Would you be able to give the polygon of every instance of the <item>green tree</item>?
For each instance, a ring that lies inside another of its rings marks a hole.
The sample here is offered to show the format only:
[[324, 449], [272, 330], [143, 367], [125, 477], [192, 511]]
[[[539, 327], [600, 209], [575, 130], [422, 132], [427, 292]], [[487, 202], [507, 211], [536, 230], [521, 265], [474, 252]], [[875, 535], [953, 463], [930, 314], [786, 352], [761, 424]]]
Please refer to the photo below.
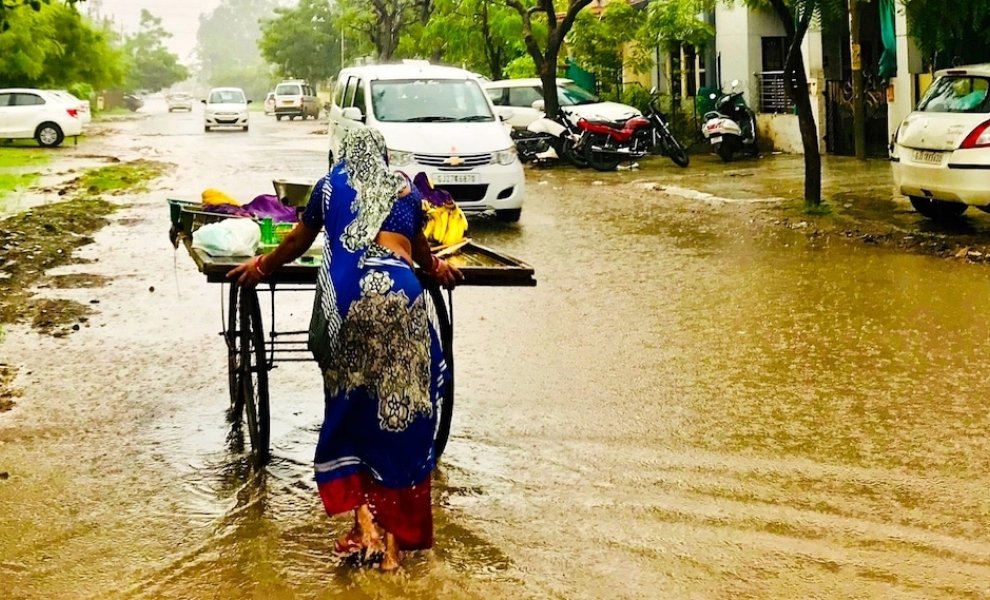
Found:
[[197, 54], [200, 65], [200, 79], [209, 86], [240, 86], [252, 99], [262, 99], [269, 88], [273, 78], [261, 53], [258, 44], [261, 34], [260, 20], [274, 15], [275, 0], [221, 0], [219, 5], [211, 12], [200, 17], [197, 35]]
[[42, 6], [38, 11], [28, 10], [9, 11], [7, 17], [10, 27], [0, 37], [0, 83], [0, 87], [16, 86], [35, 87], [69, 87], [75, 84], [85, 84], [95, 87], [115, 86], [121, 80], [124, 67], [121, 52], [111, 44], [112, 35], [109, 31], [96, 27], [71, 6], [58, 3]]
[[[30, 7], [36, 12], [40, 11], [44, 5], [50, 4], [52, 0], [0, 0], [0, 33], [7, 31], [11, 26], [10, 17], [16, 9], [23, 7]], [[64, 0], [68, 4], [73, 4], [86, 0]]]
[[341, 67], [340, 24], [333, 14], [327, 0], [301, 0], [297, 8], [275, 8], [275, 18], [262, 20], [259, 47], [264, 58], [275, 67], [277, 74], [286, 77], [300, 77], [314, 83], [328, 79], [335, 75]]
[[[424, 25], [429, 22], [434, 8], [434, 0], [337, 0], [337, 6], [343, 27], [358, 32], [363, 40], [369, 42], [377, 59], [383, 62], [391, 61], [395, 56], [399, 46], [401, 34], [414, 24]], [[362, 43], [359, 48], [365, 47]]]
[[911, 35], [918, 43], [920, 49], [930, 65], [935, 69], [986, 61], [990, 55], [990, 4], [984, 0], [901, 0], [905, 6]]
[[584, 68], [594, 74], [599, 84], [599, 91], [603, 96], [618, 98], [621, 90], [624, 61], [624, 45], [634, 39], [641, 23], [641, 13], [624, 2], [613, 2], [606, 6], [599, 16], [590, 11], [583, 11], [576, 17], [574, 27], [567, 37], [568, 47], [572, 58]]
[[171, 36], [161, 25], [161, 19], [142, 8], [139, 32], [126, 38], [124, 49], [130, 61], [130, 67], [127, 79], [127, 88], [146, 90], [154, 92], [189, 78], [189, 70], [178, 62], [178, 57], [166, 48], [164, 41]]
[[[541, 80], [544, 94], [544, 104], [546, 113], [552, 115], [557, 113], [559, 109], [556, 81], [557, 66], [560, 49], [579, 12], [592, 2], [589, 0], [568, 0], [562, 19], [558, 19], [558, 14], [553, 0], [520, 0], [504, 0], [507, 5], [515, 10], [522, 17], [523, 37], [527, 51], [534, 62], [538, 76]], [[540, 28], [536, 27], [536, 19], [545, 19], [546, 33], [545, 37], [540, 34]]]
[[413, 23], [403, 32], [397, 52], [398, 56], [417, 56], [428, 57], [434, 61], [458, 65], [475, 72], [483, 73], [492, 79], [502, 79], [507, 65], [520, 56], [528, 56], [522, 40], [522, 28], [520, 20], [515, 12], [496, 0], [434, 0], [430, 20], [424, 25]]

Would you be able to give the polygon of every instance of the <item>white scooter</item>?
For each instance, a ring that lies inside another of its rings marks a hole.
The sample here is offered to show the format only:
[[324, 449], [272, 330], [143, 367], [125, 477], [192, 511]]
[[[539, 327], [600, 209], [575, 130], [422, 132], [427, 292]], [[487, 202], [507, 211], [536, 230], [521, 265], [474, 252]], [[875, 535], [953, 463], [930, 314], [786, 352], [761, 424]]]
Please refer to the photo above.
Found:
[[755, 113], [745, 104], [742, 91], [736, 91], [740, 81], [732, 80], [732, 91], [720, 95], [713, 93], [709, 96], [715, 103], [715, 110], [704, 114], [705, 122], [702, 128], [703, 135], [711, 144], [716, 154], [725, 162], [731, 161], [737, 152], [744, 151], [755, 157], [758, 152]]

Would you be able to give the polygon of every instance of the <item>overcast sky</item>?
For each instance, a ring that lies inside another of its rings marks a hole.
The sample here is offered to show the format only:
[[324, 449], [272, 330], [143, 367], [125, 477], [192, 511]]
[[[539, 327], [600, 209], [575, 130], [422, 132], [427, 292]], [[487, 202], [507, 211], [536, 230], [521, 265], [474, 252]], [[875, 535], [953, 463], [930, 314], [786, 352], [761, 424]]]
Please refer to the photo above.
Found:
[[162, 19], [162, 27], [173, 35], [166, 43], [170, 50], [178, 55], [180, 62], [188, 63], [195, 48], [200, 14], [209, 13], [219, 5], [220, 0], [87, 0], [81, 7], [84, 12], [88, 10], [98, 10], [102, 16], [112, 17], [117, 25], [125, 33], [133, 33], [139, 29], [141, 9], [146, 9], [156, 16]]

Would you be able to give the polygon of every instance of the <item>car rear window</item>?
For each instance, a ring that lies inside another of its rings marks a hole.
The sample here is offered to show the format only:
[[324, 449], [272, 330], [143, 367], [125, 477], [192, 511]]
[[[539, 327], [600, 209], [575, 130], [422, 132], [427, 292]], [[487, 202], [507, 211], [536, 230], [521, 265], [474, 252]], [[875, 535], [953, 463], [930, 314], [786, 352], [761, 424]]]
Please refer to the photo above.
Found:
[[275, 94], [278, 95], [301, 95], [301, 89], [299, 85], [295, 84], [281, 84], [276, 87]]
[[990, 91], [990, 78], [962, 75], [949, 75], [938, 78], [932, 85], [918, 106], [918, 111], [925, 112], [956, 113], [990, 113], [990, 100], [988, 100], [988, 91]]

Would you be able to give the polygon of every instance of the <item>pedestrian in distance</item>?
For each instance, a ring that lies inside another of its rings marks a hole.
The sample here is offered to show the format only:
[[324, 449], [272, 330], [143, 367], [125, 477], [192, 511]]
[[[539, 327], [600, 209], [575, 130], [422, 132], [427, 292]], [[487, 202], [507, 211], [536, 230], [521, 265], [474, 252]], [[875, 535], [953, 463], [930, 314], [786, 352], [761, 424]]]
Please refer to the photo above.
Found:
[[400, 551], [431, 548], [433, 541], [430, 477], [436, 462], [433, 441], [440, 400], [452, 377], [443, 357], [435, 308], [414, 271], [414, 263], [443, 287], [452, 288], [464, 278], [458, 269], [432, 254], [423, 230], [421, 198], [404, 178], [389, 172], [383, 136], [370, 128], [356, 128], [343, 138], [339, 160], [315, 186], [299, 223], [271, 253], [250, 259], [229, 272], [228, 277], [243, 285], [254, 286], [281, 266], [301, 256], [325, 229], [325, 244], [310, 327], [310, 344], [323, 375], [325, 412], [316, 450], [315, 475], [324, 508], [330, 516], [354, 511], [353, 526], [333, 543], [336, 552], [378, 562], [384, 571], [400, 568]]

